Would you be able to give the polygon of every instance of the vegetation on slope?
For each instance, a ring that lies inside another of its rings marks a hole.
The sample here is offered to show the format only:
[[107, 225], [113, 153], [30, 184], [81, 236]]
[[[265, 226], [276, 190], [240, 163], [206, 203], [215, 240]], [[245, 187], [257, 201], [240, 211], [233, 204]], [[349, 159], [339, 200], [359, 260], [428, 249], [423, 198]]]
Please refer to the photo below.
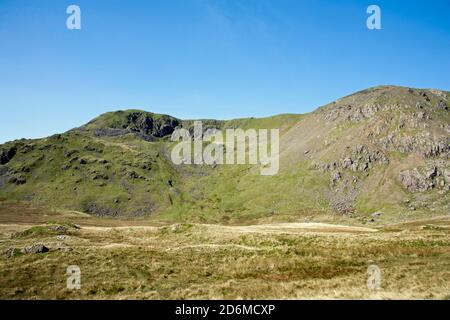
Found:
[[[6, 252], [0, 259], [0, 299], [388, 299], [449, 299], [450, 255], [450, 233], [449, 218], [427, 220], [381, 228], [376, 232], [370, 229], [318, 224], [313, 226], [294, 223], [247, 226], [224, 226], [197, 224], [147, 225], [134, 221], [91, 217], [20, 207], [0, 203], [0, 219], [6, 218], [11, 225], [0, 225], [0, 252]], [[81, 228], [57, 234], [45, 230], [54, 225], [43, 220], [30, 225], [38, 217], [74, 222]], [[66, 268], [71, 265], [79, 266], [81, 273], [81, 290], [68, 290]], [[375, 291], [367, 289], [368, 265], [377, 265], [381, 271], [381, 289]], [[24, 254], [20, 249], [40, 242], [50, 250], [46, 253]]]
[[193, 121], [136, 110], [129, 110], [106, 113], [79, 128], [43, 139], [13, 141], [0, 146], [0, 197], [12, 201], [27, 201], [55, 208], [75, 210], [102, 216], [149, 216], [171, 220], [208, 221], [226, 223], [234, 223], [259, 219], [291, 220], [308, 218], [324, 212], [345, 214], [367, 222], [374, 219], [371, 215], [378, 211], [377, 219], [394, 220], [398, 217], [449, 213], [450, 167], [449, 163], [450, 145], [450, 94], [443, 91], [384, 86], [365, 90], [343, 98], [306, 115], [285, 114], [272, 117], [228, 120], [203, 120], [203, 129], [249, 128], [280, 128], [280, 173], [274, 176], [260, 176], [259, 166], [247, 165], [187, 165], [175, 166], [170, 159], [170, 135], [178, 126], [192, 130]]

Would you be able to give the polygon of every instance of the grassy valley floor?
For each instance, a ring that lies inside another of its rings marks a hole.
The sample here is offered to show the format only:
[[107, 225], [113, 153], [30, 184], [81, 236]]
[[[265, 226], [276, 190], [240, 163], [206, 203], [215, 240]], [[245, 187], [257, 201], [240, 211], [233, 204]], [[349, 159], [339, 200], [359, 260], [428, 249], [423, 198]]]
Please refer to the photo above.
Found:
[[[393, 225], [349, 226], [320, 223], [269, 223], [245, 226], [230, 226], [199, 224], [167, 224], [137, 220], [100, 219], [75, 212], [57, 212], [16, 204], [0, 203], [0, 251], [5, 253], [0, 257], [0, 299], [399, 299], [450, 299], [450, 216], [438, 217]], [[69, 265], [78, 265], [81, 270], [81, 290], [66, 289], [66, 270]], [[367, 288], [368, 266], [375, 264], [381, 269], [381, 289], [373, 292]], [[21, 253], [20, 249], [37, 243], [43, 244], [50, 249], [44, 253]]]

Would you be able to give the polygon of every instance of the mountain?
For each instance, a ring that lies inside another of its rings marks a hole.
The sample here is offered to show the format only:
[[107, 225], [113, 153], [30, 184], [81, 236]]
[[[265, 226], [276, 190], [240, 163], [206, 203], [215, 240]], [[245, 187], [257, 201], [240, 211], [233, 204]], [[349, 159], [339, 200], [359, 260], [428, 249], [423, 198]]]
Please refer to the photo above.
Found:
[[376, 218], [393, 222], [400, 217], [415, 217], [450, 213], [450, 92], [389, 86], [381, 86], [367, 89], [337, 100], [304, 115], [286, 114], [265, 118], [251, 118], [226, 121], [203, 120], [203, 129], [252, 128], [280, 128], [280, 174], [261, 177], [258, 165], [174, 165], [169, 156], [174, 144], [169, 138], [176, 128], [186, 128], [192, 132], [193, 121], [137, 110], [129, 110], [106, 113], [78, 128], [43, 139], [11, 141], [0, 146], [0, 198], [7, 201], [25, 201], [54, 208], [80, 211], [99, 216], [147, 216], [159, 219], [222, 222], [236, 222], [263, 218], [285, 220], [304, 218], [314, 219], [316, 215], [336, 214], [345, 217], [356, 217], [364, 221]]

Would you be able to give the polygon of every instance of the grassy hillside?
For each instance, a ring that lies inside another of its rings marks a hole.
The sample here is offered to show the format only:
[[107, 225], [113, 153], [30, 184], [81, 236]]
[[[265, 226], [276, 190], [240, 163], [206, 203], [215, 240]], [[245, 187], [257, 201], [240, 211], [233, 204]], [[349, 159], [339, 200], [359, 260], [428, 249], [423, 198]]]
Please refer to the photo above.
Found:
[[306, 115], [285, 114], [272, 117], [229, 120], [203, 120], [203, 128], [280, 129], [280, 173], [274, 176], [260, 176], [259, 166], [251, 165], [174, 165], [170, 159], [170, 151], [173, 145], [168, 139], [175, 128], [182, 127], [192, 130], [193, 121], [136, 110], [129, 110], [105, 113], [87, 124], [68, 132], [37, 140], [20, 140], [0, 145], [0, 198], [10, 201], [26, 201], [55, 208], [75, 210], [101, 216], [149, 216], [157, 219], [204, 222], [237, 223], [261, 219], [276, 221], [313, 219], [324, 214], [338, 214], [353, 218], [362, 224], [374, 220], [388, 221], [441, 214], [450, 212], [450, 186], [450, 93], [442, 91], [383, 86], [365, 90], [335, 101]]

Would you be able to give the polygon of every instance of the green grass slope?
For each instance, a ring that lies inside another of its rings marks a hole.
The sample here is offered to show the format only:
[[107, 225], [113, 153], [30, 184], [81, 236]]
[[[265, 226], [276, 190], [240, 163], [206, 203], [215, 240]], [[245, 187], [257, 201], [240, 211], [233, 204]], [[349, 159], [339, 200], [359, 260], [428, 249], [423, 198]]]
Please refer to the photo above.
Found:
[[178, 126], [192, 130], [193, 121], [137, 110], [128, 110], [106, 113], [71, 131], [43, 139], [13, 141], [0, 146], [0, 198], [11, 201], [26, 201], [55, 208], [75, 210], [99, 216], [147, 216], [168, 220], [233, 223], [263, 219], [272, 221], [310, 219], [328, 214], [337, 214], [355, 218], [364, 223], [373, 219], [372, 212], [381, 212], [375, 219], [387, 220], [449, 213], [450, 165], [450, 94], [444, 91], [382, 86], [365, 90], [335, 101], [306, 115], [283, 114], [271, 117], [228, 120], [203, 120], [203, 128], [280, 129], [280, 173], [273, 176], [261, 176], [259, 165], [174, 165], [170, 159], [171, 148], [170, 135]]

